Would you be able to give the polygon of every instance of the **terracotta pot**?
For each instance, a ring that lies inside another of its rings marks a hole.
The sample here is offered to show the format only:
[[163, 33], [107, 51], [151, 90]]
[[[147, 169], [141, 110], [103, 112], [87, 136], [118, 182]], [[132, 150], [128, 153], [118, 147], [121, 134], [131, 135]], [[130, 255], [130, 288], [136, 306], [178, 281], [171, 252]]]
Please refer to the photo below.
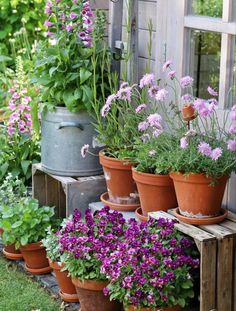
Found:
[[15, 248], [15, 244], [10, 244], [12, 245], [8, 245], [4, 246], [3, 251], [4, 256], [8, 259], [13, 260], [21, 260], [23, 259], [23, 255], [21, 254], [20, 250]]
[[59, 293], [62, 299], [67, 302], [77, 302], [79, 301], [77, 293], [75, 287], [72, 282], [71, 277], [68, 276], [68, 272], [67, 270], [63, 271], [60, 270], [64, 267], [63, 263], [61, 266], [59, 263], [55, 262], [52, 262], [49, 258], [49, 262], [50, 266], [53, 270], [57, 280], [58, 284], [60, 288], [60, 292]]
[[3, 229], [1, 228], [0, 228], [0, 235], [1, 237], [3, 233]]
[[182, 117], [184, 121], [190, 121], [196, 118], [197, 115], [195, 110], [193, 106], [191, 105], [193, 104], [185, 104], [182, 109], [181, 111], [182, 113]]
[[45, 248], [40, 241], [35, 243], [31, 243], [20, 247], [20, 250], [22, 254], [25, 261], [25, 266], [27, 271], [32, 273], [33, 274], [43, 274], [48, 273], [51, 271], [51, 267], [49, 265], [48, 258], [47, 260]]
[[177, 197], [180, 214], [190, 218], [201, 218], [214, 217], [219, 215], [221, 211], [221, 206], [228, 177], [229, 176], [223, 176], [215, 181], [211, 178], [207, 178], [204, 174], [192, 174], [186, 175], [179, 173], [171, 173], [170, 176], [173, 180]]
[[114, 158], [108, 157], [104, 155], [104, 152], [100, 152], [99, 155], [100, 163], [103, 167], [109, 198], [111, 202], [119, 204], [134, 204], [139, 203], [137, 188], [135, 183], [132, 177], [132, 173], [131, 169], [132, 167], [132, 163], [126, 160], [121, 160]]
[[142, 210], [141, 207], [137, 208], [135, 211], [135, 215], [136, 217], [139, 221], [144, 222], [148, 221], [148, 215], [146, 216], [142, 214]]
[[122, 305], [119, 303], [114, 301], [110, 301], [108, 296], [103, 295], [103, 288], [107, 286], [108, 282], [92, 280], [79, 281], [81, 280], [77, 278], [72, 278], [72, 281], [76, 288], [77, 294], [78, 294], [81, 308], [81, 311], [118, 311], [122, 310]]
[[132, 170], [133, 177], [136, 182], [140, 198], [141, 206], [143, 215], [146, 216], [148, 212], [158, 211], [161, 210], [166, 211], [169, 209], [177, 207], [177, 201], [174, 188], [173, 182], [169, 176], [170, 175], [164, 175], [150, 174], [136, 171], [134, 167]]
[[183, 309], [179, 306], [165, 307], [163, 307], [154, 309], [152, 308], [139, 308], [132, 305], [130, 305], [124, 310], [127, 311], [155, 311], [153, 310], [158, 311], [179, 311]]

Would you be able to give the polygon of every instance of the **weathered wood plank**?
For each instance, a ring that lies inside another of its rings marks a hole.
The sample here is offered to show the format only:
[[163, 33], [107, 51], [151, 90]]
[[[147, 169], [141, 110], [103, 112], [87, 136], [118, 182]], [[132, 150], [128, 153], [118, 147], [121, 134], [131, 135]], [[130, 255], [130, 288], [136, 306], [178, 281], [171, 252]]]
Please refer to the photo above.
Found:
[[45, 175], [45, 181], [46, 199], [46, 205], [51, 206], [55, 206], [55, 215], [56, 217], [60, 217], [60, 212], [58, 206], [59, 206], [58, 193], [58, 181], [53, 178], [49, 175]]
[[220, 225], [215, 224], [213, 225], [202, 225], [198, 227], [210, 233], [216, 237], [216, 238], [220, 240], [226, 238], [226, 237], [230, 237], [234, 236], [234, 233], [230, 230], [225, 227]]
[[45, 179], [45, 174], [37, 170], [37, 167], [39, 167], [35, 164], [33, 164], [32, 169], [32, 197], [38, 199], [40, 207], [46, 204], [46, 198]]

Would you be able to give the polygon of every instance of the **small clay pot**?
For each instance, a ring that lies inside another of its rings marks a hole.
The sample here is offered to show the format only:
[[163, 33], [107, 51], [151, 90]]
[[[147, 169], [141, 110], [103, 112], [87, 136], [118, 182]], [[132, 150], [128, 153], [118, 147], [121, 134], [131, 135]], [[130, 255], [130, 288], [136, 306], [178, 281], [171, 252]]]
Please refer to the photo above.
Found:
[[6, 258], [12, 260], [22, 260], [23, 258], [23, 256], [19, 249], [17, 249], [15, 248], [15, 244], [10, 244], [12, 245], [5, 245], [3, 249], [3, 253]]
[[40, 241], [35, 243], [31, 243], [20, 247], [20, 250], [22, 254], [25, 261], [25, 267], [27, 271], [33, 274], [43, 274], [48, 273], [52, 270], [49, 264], [48, 260], [46, 256], [46, 252], [45, 248]]
[[119, 303], [115, 301], [110, 301], [108, 296], [103, 295], [103, 290], [108, 284], [108, 282], [104, 281], [89, 280], [81, 281], [80, 279], [76, 278], [72, 278], [72, 281], [76, 288], [77, 294], [78, 294], [81, 308], [81, 311], [121, 311], [123, 306]]
[[138, 220], [142, 222], [144, 222], [148, 221], [148, 217], [147, 215], [143, 215], [142, 212], [142, 211], [141, 207], [137, 208], [135, 211], [135, 215]]
[[193, 104], [185, 104], [182, 108], [182, 117], [184, 121], [190, 121], [196, 118], [197, 115], [195, 110], [193, 106], [191, 105]]
[[[154, 311], [154, 310], [153, 308], [146, 308], [148, 307], [143, 308], [139, 308], [135, 306], [131, 305], [129, 305], [126, 309], [125, 307], [125, 311]], [[173, 306], [171, 307], [164, 307], [158, 308], [158, 307], [155, 309], [155, 311], [179, 311], [183, 309], [179, 306]]]
[[79, 301], [77, 293], [75, 287], [72, 282], [71, 277], [68, 276], [68, 272], [67, 270], [63, 271], [60, 270], [65, 266], [62, 263], [60, 266], [60, 264], [56, 262], [52, 262], [49, 258], [49, 262], [50, 266], [53, 270], [55, 275], [60, 289], [59, 294], [62, 299], [67, 302], [77, 302]]
[[127, 160], [122, 160], [105, 156], [104, 152], [100, 150], [99, 157], [100, 163], [103, 167], [104, 174], [106, 182], [109, 197], [109, 201], [114, 203], [127, 205], [134, 204], [138, 204], [139, 200], [137, 188], [132, 176], [132, 163]]

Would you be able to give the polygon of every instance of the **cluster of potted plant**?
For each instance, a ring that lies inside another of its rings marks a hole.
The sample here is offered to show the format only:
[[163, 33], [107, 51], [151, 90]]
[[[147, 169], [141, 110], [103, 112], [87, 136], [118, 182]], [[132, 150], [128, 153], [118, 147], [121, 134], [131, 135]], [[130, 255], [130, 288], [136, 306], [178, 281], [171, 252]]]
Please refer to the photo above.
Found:
[[187, 238], [181, 235], [174, 227], [174, 221], [161, 218], [157, 220], [152, 219], [144, 223], [139, 223], [132, 219], [127, 223], [120, 212], [111, 210], [107, 206], [93, 214], [89, 208], [86, 212], [85, 219], [82, 219], [79, 211], [75, 210], [73, 216], [65, 220], [61, 228], [56, 234], [49, 230], [43, 245], [46, 245], [48, 257], [53, 261], [61, 261], [61, 270], [68, 272], [76, 289], [82, 310], [91, 311], [104, 311], [127, 310], [176, 310], [185, 306], [194, 295], [192, 274], [193, 270], [199, 266], [199, 261], [192, 242]]
[[[136, 211], [139, 218], [146, 219], [148, 211], [165, 210], [176, 207], [176, 216], [187, 222], [203, 224], [220, 222], [225, 218], [227, 213], [221, 206], [226, 184], [231, 172], [236, 172], [236, 138], [235, 121], [236, 109], [234, 105], [227, 114], [220, 116], [217, 99], [218, 93], [208, 86], [209, 99], [195, 98], [192, 94], [193, 79], [189, 75], [178, 80], [169, 60], [163, 66], [163, 70], [166, 74], [166, 81], [156, 80], [153, 74], [147, 74], [140, 80], [139, 85], [130, 86], [126, 83], [122, 83], [119, 91], [109, 96], [101, 111], [104, 121], [102, 125], [97, 127], [99, 134], [98, 138], [107, 148], [100, 155], [100, 161], [104, 167], [104, 173], [107, 181], [108, 197], [101, 199], [112, 208], [124, 209], [125, 205], [129, 206], [131, 198], [137, 203], [139, 194], [141, 206]], [[112, 180], [118, 186], [124, 187], [127, 191], [122, 190], [118, 195], [113, 193]], [[129, 171], [129, 178], [125, 175], [116, 176], [119, 169]], [[113, 172], [108, 171], [108, 161], [112, 162]], [[134, 179], [137, 185], [138, 195], [134, 185]], [[83, 151], [89, 153], [88, 145]], [[132, 187], [125, 184], [128, 180]], [[122, 195], [125, 200], [121, 201]]]

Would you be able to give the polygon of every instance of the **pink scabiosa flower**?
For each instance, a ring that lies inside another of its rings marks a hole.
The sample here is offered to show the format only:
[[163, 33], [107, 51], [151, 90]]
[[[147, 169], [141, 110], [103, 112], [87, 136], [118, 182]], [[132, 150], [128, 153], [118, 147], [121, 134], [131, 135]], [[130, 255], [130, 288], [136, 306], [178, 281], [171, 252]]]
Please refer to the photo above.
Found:
[[230, 128], [229, 126], [229, 131], [227, 131], [231, 134], [236, 134], [236, 124], [234, 125], [235, 124], [231, 124]]
[[110, 110], [111, 109], [111, 105], [106, 104], [102, 107], [101, 112], [101, 116], [105, 118]]
[[222, 149], [218, 147], [214, 149], [213, 149], [210, 156], [212, 160], [217, 161], [215, 160], [219, 160], [218, 159], [222, 154]]
[[126, 100], [130, 102], [131, 102], [132, 88], [130, 87], [124, 87], [126, 88], [121, 88], [117, 93], [116, 95], [118, 96], [116, 97], [122, 100]]
[[120, 86], [120, 90], [121, 89], [125, 88], [129, 86], [129, 83], [127, 82], [122, 82]]
[[163, 133], [163, 130], [161, 125], [159, 123], [159, 127], [154, 129], [152, 133], [152, 136], [156, 138], [158, 138], [160, 135], [161, 134]]
[[154, 80], [155, 78], [153, 73], [149, 74], [146, 74], [142, 77], [140, 81], [139, 86], [141, 89], [145, 87], [146, 86], [150, 87], [154, 84]]
[[193, 96], [190, 94], [185, 94], [180, 98], [183, 100], [188, 102], [193, 100]]
[[81, 149], [81, 155], [84, 159], [89, 149], [89, 144], [85, 144]]
[[156, 100], [164, 102], [162, 101], [165, 101], [168, 95], [168, 91], [165, 89], [160, 89], [157, 93], [155, 99], [156, 97]]
[[207, 156], [211, 156], [212, 152], [212, 150], [211, 146], [207, 143], [203, 141], [204, 142], [200, 142], [198, 146], [198, 152], [202, 154], [203, 155]]
[[138, 130], [142, 132], [146, 130], [149, 126], [149, 123], [145, 121], [143, 121], [139, 123], [138, 126]]
[[106, 101], [106, 105], [111, 106], [112, 102], [116, 100], [117, 98], [116, 94], [112, 94], [110, 95], [109, 95]]
[[159, 92], [160, 88], [158, 85], [155, 85], [151, 86], [148, 90], [148, 94], [151, 98], [155, 98], [155, 95], [156, 97], [158, 90]]
[[160, 122], [161, 124], [162, 119], [161, 115], [157, 113], [153, 113], [155, 114], [150, 114], [147, 118], [147, 120], [150, 126], [154, 127], [158, 127], [159, 128], [160, 126]]
[[230, 117], [231, 121], [236, 121], [236, 105], [235, 105], [231, 108]]
[[177, 71], [173, 70], [169, 72], [168, 71], [168, 76], [172, 81], [176, 76], [176, 72]]
[[189, 76], [186, 76], [181, 78], [180, 83], [181, 87], [184, 88], [192, 86], [193, 84], [194, 79], [193, 78]]
[[208, 86], [207, 90], [210, 95], [215, 97], [218, 96], [218, 92], [217, 92], [212, 88], [209, 86]]
[[236, 151], [236, 140], [229, 140], [227, 143], [227, 149], [234, 152]]
[[182, 149], [186, 149], [188, 146], [189, 145], [187, 137], [182, 137], [180, 140], [180, 146]]
[[170, 60], [168, 60], [163, 64], [162, 69], [164, 73], [167, 69], [168, 68], [174, 63]]
[[139, 113], [148, 107], [147, 106], [146, 104], [140, 104], [135, 110], [136, 113]]

